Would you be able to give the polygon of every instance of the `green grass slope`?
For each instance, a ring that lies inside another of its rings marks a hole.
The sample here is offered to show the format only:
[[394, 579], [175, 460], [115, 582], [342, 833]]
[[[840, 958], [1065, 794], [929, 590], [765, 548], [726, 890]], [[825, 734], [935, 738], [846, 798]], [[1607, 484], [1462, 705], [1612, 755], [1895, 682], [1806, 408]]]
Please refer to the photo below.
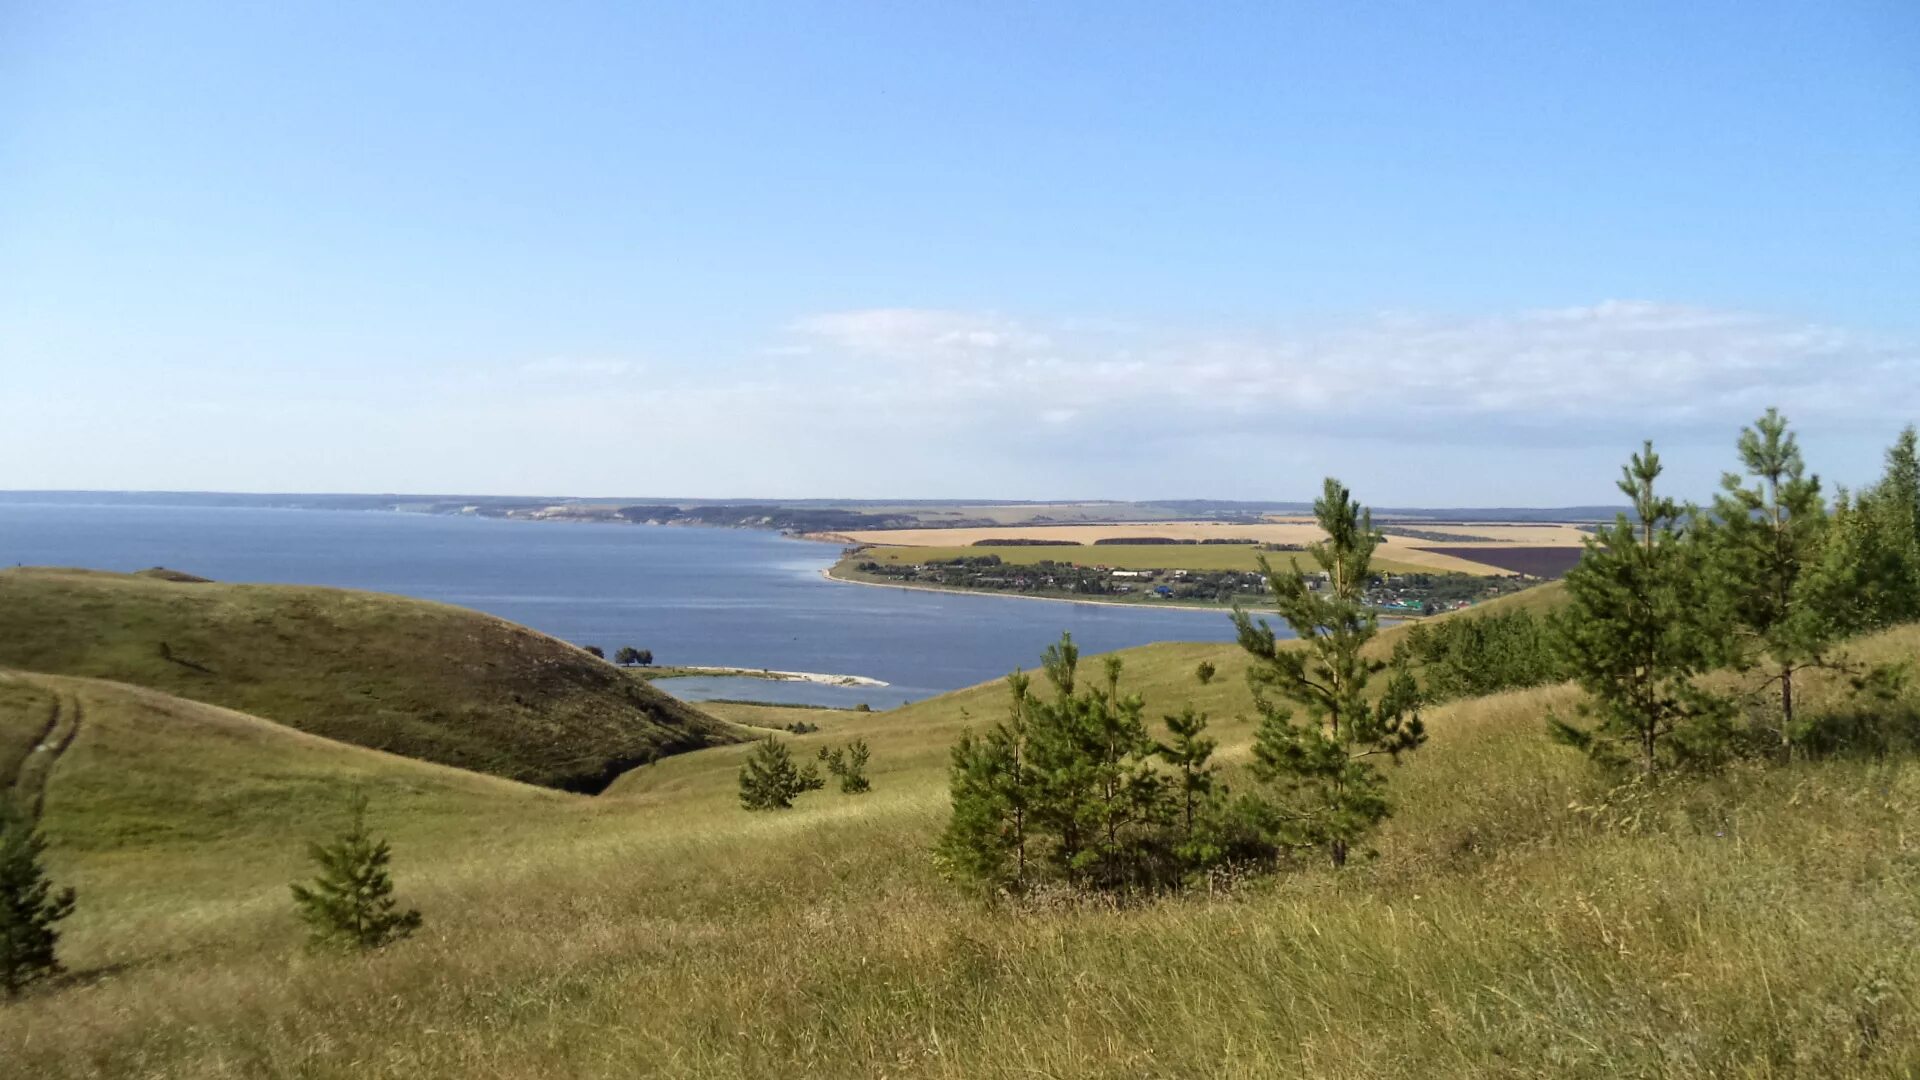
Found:
[[[641, 769], [597, 800], [541, 791], [308, 740], [249, 719], [175, 703], [180, 738], [167, 738], [150, 696], [93, 683], [31, 677], [0, 693], [2, 730], [37, 732], [63, 693], [81, 699], [80, 731], [50, 771], [45, 813], [55, 873], [83, 890], [66, 944], [70, 976], [0, 1010], [0, 1062], [35, 1077], [889, 1076], [894, 1077], [1901, 1077], [1920, 1073], [1920, 953], [1910, 945], [1920, 900], [1920, 769], [1907, 759], [1814, 762], [1611, 793], [1579, 756], [1544, 737], [1542, 716], [1574, 699], [1560, 686], [1450, 704], [1428, 713], [1431, 743], [1391, 774], [1398, 812], [1378, 837], [1379, 856], [1336, 874], [1315, 864], [1276, 879], [1119, 910], [1062, 902], [1014, 913], [986, 906], [938, 878], [927, 851], [946, 817], [945, 750], [960, 729], [998, 715], [1002, 690], [989, 686], [881, 714], [808, 710], [824, 730], [791, 740], [801, 750], [859, 735], [874, 746], [871, 795], [809, 794], [792, 813], [750, 815], [733, 801], [739, 746], [681, 754]], [[304, 954], [285, 893], [303, 842], [327, 828], [337, 786], [375, 783], [375, 826], [394, 837], [400, 894], [428, 918], [418, 937], [370, 958]], [[1190, 674], [1202, 646], [1129, 650], [1127, 670], [1157, 716], [1196, 696], [1214, 712], [1231, 781], [1239, 783], [1252, 732], [1237, 671], [1197, 689]], [[1882, 661], [1920, 653], [1920, 627], [1857, 642], [1855, 656]], [[121, 785], [157, 788], [133, 829], [113, 792]], [[201, 805], [233, 770], [257, 775], [231, 805]], [[1839, 684], [1812, 680], [1805, 707], [1835, 708]], [[202, 773], [198, 745], [218, 729], [218, 767]], [[732, 708], [739, 723], [782, 721], [783, 712]]]
[[[304, 872], [304, 841], [325, 839], [343, 821], [350, 793], [365, 793], [384, 827], [403, 849], [437, 841], [454, 829], [474, 842], [509, 846], [528, 824], [591, 799], [328, 740], [248, 715], [138, 687], [101, 680], [0, 671], [0, 797], [31, 810], [54, 845], [63, 880], [78, 887], [89, 900], [71, 925], [73, 934], [93, 941], [106, 965], [149, 955], [157, 933], [169, 952], [189, 946], [227, 911], [263, 905], [274, 889]], [[54, 713], [72, 736], [57, 742], [46, 737]]]
[[455, 607], [387, 595], [309, 587], [216, 584], [173, 573], [113, 574], [74, 570], [28, 568], [0, 571], [0, 667], [115, 680], [249, 713], [336, 740], [493, 775], [572, 790], [595, 791], [638, 762], [735, 739], [734, 729], [572, 646], [500, 619]]
[[1520, 591], [1475, 604], [1471, 607], [1443, 613], [1433, 618], [1470, 618], [1484, 615], [1523, 612], [1539, 617], [1547, 616], [1565, 607], [1568, 601], [1567, 588], [1562, 579], [1531, 586]]

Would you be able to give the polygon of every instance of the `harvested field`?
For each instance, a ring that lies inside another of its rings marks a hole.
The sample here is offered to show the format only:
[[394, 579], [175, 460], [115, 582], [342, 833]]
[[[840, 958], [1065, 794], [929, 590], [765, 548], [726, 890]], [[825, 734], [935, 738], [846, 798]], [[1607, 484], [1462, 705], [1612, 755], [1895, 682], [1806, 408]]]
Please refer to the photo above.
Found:
[[[871, 547], [841, 565], [848, 566], [863, 560], [895, 565], [911, 565], [993, 554], [1009, 565], [1027, 565], [1047, 561], [1125, 569], [1178, 569], [1202, 571], [1255, 570], [1260, 551], [1250, 545], [1105, 545], [1068, 547], [1037, 545], [950, 547]], [[1423, 562], [1402, 559], [1402, 554], [1413, 554], [1421, 559], [1459, 563], [1463, 573], [1482, 575], [1494, 572], [1478, 564], [1405, 549], [1382, 549], [1373, 562], [1376, 570], [1395, 574], [1433, 572], [1435, 568]], [[1298, 551], [1264, 552], [1276, 567], [1292, 561], [1303, 569], [1315, 569], [1310, 556]]]
[[1266, 542], [1308, 544], [1323, 536], [1315, 523], [1303, 522], [1244, 524], [1214, 522], [1172, 521], [1097, 524], [904, 529], [898, 530], [861, 530], [823, 534], [818, 538], [894, 546], [963, 547], [982, 541], [1018, 541], [1049, 540], [1091, 545], [1098, 540], [1155, 537], [1180, 540], [1201, 540], [1215, 538], [1245, 538]]
[[[1008, 527], [866, 530], [816, 534], [812, 538], [889, 547], [957, 548], [1072, 543], [1111, 548], [1116, 541], [1156, 538], [1196, 542], [1240, 539], [1303, 546], [1323, 539], [1318, 526], [1304, 520], [1245, 523], [1178, 521]], [[1462, 537], [1461, 542], [1436, 546], [1430, 537], [1386, 536], [1376, 559], [1395, 572], [1415, 570], [1483, 575], [1513, 571], [1507, 566], [1514, 551], [1541, 548], [1564, 548], [1576, 559], [1584, 535], [1576, 525], [1526, 523], [1431, 526], [1421, 523], [1420, 531]], [[1173, 568], [1225, 565], [1213, 559], [1199, 564], [1184, 557], [1164, 556], [1149, 566]], [[1497, 541], [1474, 543], [1466, 538], [1492, 535]], [[1151, 544], [1132, 545], [1147, 550], [1168, 550]], [[1122, 565], [1102, 555], [1099, 561]]]
[[1583, 554], [1583, 548], [1562, 546], [1531, 546], [1489, 545], [1468, 547], [1453, 546], [1427, 547], [1418, 550], [1439, 555], [1467, 559], [1513, 573], [1543, 578], [1556, 578], [1564, 575], [1578, 563]]

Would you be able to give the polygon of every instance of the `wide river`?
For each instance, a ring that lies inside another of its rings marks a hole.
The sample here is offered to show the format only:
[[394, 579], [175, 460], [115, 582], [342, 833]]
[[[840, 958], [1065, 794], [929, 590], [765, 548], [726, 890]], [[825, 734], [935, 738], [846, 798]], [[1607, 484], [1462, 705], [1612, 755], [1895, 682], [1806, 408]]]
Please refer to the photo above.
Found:
[[884, 708], [983, 682], [1020, 667], [1035, 668], [1043, 647], [1068, 630], [1087, 653], [1162, 641], [1232, 640], [1232, 627], [1224, 612], [1124, 607], [930, 592], [831, 582], [822, 574], [838, 557], [839, 547], [750, 530], [534, 522], [390, 512], [232, 508], [63, 505], [0, 502], [0, 565], [57, 565], [128, 571], [161, 565], [224, 581], [320, 584], [409, 595], [480, 609], [576, 643], [598, 645], [610, 655], [622, 644], [651, 649], [659, 664], [727, 666], [858, 675], [886, 681], [884, 688], [852, 688], [746, 678], [685, 678], [660, 684], [678, 696]]

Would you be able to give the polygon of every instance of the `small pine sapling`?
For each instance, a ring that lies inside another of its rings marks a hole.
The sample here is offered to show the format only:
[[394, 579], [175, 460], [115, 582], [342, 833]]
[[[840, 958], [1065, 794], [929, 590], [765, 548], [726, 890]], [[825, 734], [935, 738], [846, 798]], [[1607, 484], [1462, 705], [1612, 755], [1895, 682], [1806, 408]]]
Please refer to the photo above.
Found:
[[1697, 527], [1702, 515], [1654, 492], [1662, 467], [1650, 441], [1625, 465], [1619, 487], [1633, 501], [1634, 517], [1618, 514], [1615, 523], [1588, 540], [1581, 562], [1565, 577], [1568, 605], [1553, 617], [1552, 630], [1567, 670], [1587, 695], [1578, 712], [1591, 722], [1581, 726], [1549, 716], [1550, 733], [1605, 764], [1618, 765], [1637, 759], [1642, 772], [1653, 773], [1664, 763], [1711, 760], [1729, 740], [1729, 703], [1696, 685], [1696, 677], [1716, 666], [1725, 651], [1721, 607], [1711, 586]]
[[[1780, 718], [1778, 741], [1783, 754], [1789, 751], [1795, 731], [1796, 675], [1804, 669], [1829, 666], [1827, 652], [1846, 622], [1834, 601], [1845, 603], [1867, 583], [1848, 580], [1859, 568], [1822, 566], [1821, 553], [1831, 527], [1818, 476], [1806, 474], [1798, 442], [1777, 410], [1770, 409], [1753, 426], [1742, 431], [1737, 447], [1746, 473], [1758, 482], [1749, 489], [1739, 474], [1726, 473], [1715, 506], [1714, 546], [1723, 580], [1730, 586], [1733, 615], [1747, 646], [1735, 659], [1743, 669], [1767, 668], [1763, 686], [1777, 687]], [[1847, 571], [1830, 586], [1820, 573], [1822, 569]]]
[[760, 742], [742, 766], [739, 774], [740, 798], [743, 807], [751, 811], [790, 809], [795, 798], [806, 792], [820, 789], [825, 783], [811, 762], [803, 767], [797, 766], [785, 744], [770, 736]]
[[1178, 810], [1180, 835], [1175, 847], [1176, 856], [1187, 870], [1202, 870], [1219, 860], [1220, 848], [1207, 837], [1205, 826], [1218, 799], [1225, 795], [1225, 787], [1218, 782], [1219, 767], [1210, 760], [1218, 743], [1207, 734], [1208, 717], [1188, 706], [1180, 714], [1163, 717], [1170, 737], [1156, 746], [1155, 752], [1174, 769], [1173, 787], [1179, 802]]
[[821, 748], [818, 757], [826, 766], [829, 773], [840, 781], [840, 791], [845, 794], [860, 794], [868, 792], [872, 787], [864, 771], [870, 759], [870, 748], [864, 739], [856, 739], [845, 747]]
[[27, 816], [0, 799], [0, 987], [11, 998], [33, 981], [58, 974], [62, 969], [55, 955], [60, 934], [53, 926], [73, 913], [76, 892], [70, 887], [56, 890], [47, 878], [41, 861], [46, 842]]
[[390, 873], [391, 849], [387, 840], [373, 838], [366, 825], [367, 797], [357, 793], [351, 801], [350, 828], [330, 844], [311, 843], [308, 854], [321, 870], [311, 884], [290, 886], [300, 916], [308, 925], [312, 947], [342, 947], [366, 950], [378, 949], [412, 934], [423, 922], [419, 911], [398, 909]]

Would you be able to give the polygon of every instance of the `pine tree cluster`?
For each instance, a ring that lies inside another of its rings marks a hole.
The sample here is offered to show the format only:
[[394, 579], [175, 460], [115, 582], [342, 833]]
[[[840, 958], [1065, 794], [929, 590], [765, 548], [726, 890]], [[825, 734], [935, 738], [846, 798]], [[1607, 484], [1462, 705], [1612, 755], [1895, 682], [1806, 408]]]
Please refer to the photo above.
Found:
[[1140, 697], [1121, 690], [1122, 662], [1109, 656], [1097, 683], [1081, 683], [1078, 651], [1068, 635], [1045, 652], [1042, 668], [1053, 693], [1037, 694], [1025, 672], [1011, 675], [1008, 717], [979, 734], [967, 732], [952, 750], [950, 772], [953, 813], [937, 850], [950, 872], [1001, 891], [1019, 894], [1045, 882], [1109, 894], [1161, 889], [1194, 882], [1219, 868], [1270, 869], [1286, 853], [1319, 849], [1336, 865], [1391, 811], [1376, 758], [1393, 760], [1424, 742], [1411, 681], [1398, 674], [1380, 696], [1368, 693], [1369, 682], [1385, 665], [1360, 655], [1378, 625], [1361, 598], [1378, 533], [1344, 487], [1330, 479], [1315, 511], [1330, 539], [1309, 549], [1327, 583], [1323, 590], [1296, 569], [1278, 573], [1261, 558], [1279, 612], [1307, 647], [1282, 646], [1270, 626], [1236, 611], [1240, 643], [1254, 661], [1250, 674], [1261, 719], [1256, 747], [1256, 790], [1234, 794], [1219, 776], [1206, 717], [1189, 707], [1163, 718], [1164, 741], [1149, 735]]
[[[1920, 616], [1920, 467], [1911, 426], [1889, 452], [1883, 481], [1853, 497], [1842, 491], [1830, 508], [1784, 417], [1772, 409], [1741, 433], [1737, 447], [1742, 472], [1726, 474], [1711, 508], [1679, 504], [1654, 490], [1663, 467], [1650, 443], [1626, 465], [1620, 486], [1633, 508], [1590, 541], [1582, 561], [1566, 578], [1570, 604], [1553, 619], [1552, 634], [1564, 668], [1587, 693], [1577, 719], [1549, 718], [1553, 734], [1605, 762], [1650, 772], [1675, 766], [1706, 767], [1736, 755], [1769, 754], [1784, 760], [1801, 751], [1830, 751], [1850, 742], [1879, 745], [1920, 733], [1888, 731], [1900, 714], [1844, 718], [1850, 730], [1836, 731], [1833, 717], [1808, 717], [1795, 696], [1805, 671], [1823, 669], [1845, 674], [1862, 695], [1887, 691], [1900, 678], [1897, 669], [1864, 667], [1844, 655], [1845, 638]], [[1709, 689], [1701, 677], [1721, 668], [1743, 675], [1737, 692]]]

